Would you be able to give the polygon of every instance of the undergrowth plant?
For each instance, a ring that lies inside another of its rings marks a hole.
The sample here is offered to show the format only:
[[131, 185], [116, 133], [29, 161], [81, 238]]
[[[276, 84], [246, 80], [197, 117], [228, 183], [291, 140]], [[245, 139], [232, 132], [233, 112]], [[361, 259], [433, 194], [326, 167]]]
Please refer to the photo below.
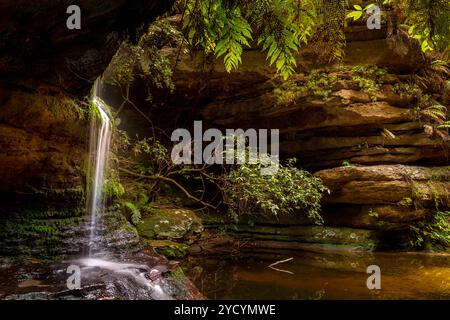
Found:
[[413, 247], [422, 248], [446, 248], [450, 247], [450, 211], [437, 211], [437, 212], [423, 221], [418, 222], [410, 227], [411, 234], [411, 238], [410, 243]]
[[[164, 146], [157, 140], [147, 138], [139, 139], [130, 139], [127, 135], [122, 133], [120, 145], [118, 149], [119, 172], [125, 192], [118, 202], [119, 206], [126, 211], [131, 221], [135, 224], [139, 223], [141, 216], [147, 212], [160, 191], [169, 187], [181, 192], [188, 200], [192, 201], [201, 208], [214, 210], [222, 208], [227, 210], [235, 218], [248, 213], [270, 214], [274, 216], [285, 214], [305, 214], [314, 222], [319, 224], [323, 221], [320, 215], [320, 200], [323, 193], [329, 190], [322, 185], [321, 180], [294, 166], [295, 160], [290, 160], [284, 165], [279, 165], [277, 174], [271, 175], [263, 175], [261, 170], [269, 165], [266, 161], [258, 160], [255, 164], [227, 165], [173, 165], [169, 148]], [[208, 191], [215, 190], [220, 196], [212, 199], [208, 197]], [[248, 157], [248, 152], [241, 155]]]

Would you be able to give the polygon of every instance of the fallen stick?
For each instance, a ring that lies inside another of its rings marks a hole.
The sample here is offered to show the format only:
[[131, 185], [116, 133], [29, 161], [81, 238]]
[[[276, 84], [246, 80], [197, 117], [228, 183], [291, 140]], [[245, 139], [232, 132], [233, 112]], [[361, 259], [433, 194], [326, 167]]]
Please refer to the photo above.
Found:
[[273, 270], [286, 273], [291, 274], [293, 275], [294, 273], [290, 271], [281, 269], [274, 267], [277, 265], [291, 261], [295, 258], [292, 257], [287, 259], [279, 261], [278, 261], [270, 265], [269, 264], [269, 268], [273, 269]]

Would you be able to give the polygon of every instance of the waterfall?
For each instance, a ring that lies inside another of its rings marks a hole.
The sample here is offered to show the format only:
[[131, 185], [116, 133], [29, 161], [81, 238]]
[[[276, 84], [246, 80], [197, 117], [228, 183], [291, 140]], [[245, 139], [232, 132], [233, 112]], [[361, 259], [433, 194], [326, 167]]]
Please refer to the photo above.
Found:
[[101, 81], [99, 78], [95, 83], [92, 101], [98, 115], [91, 120], [89, 151], [88, 186], [87, 211], [90, 216], [89, 231], [89, 241], [87, 250], [88, 256], [78, 260], [77, 263], [82, 265], [83, 274], [91, 275], [93, 269], [96, 278], [98, 278], [98, 269], [102, 270], [114, 278], [114, 283], [133, 297], [140, 297], [144, 299], [162, 299], [166, 300], [171, 299], [171, 296], [164, 292], [163, 288], [167, 286], [162, 278], [155, 280], [149, 280], [150, 275], [159, 271], [142, 264], [124, 263], [112, 261], [108, 253], [101, 250], [102, 225], [105, 207], [105, 202], [103, 191], [108, 161], [108, 157], [111, 139], [111, 124], [106, 105], [100, 97], [101, 91]]
[[90, 216], [89, 235], [89, 242], [88, 246], [89, 255], [92, 255], [97, 248], [99, 233], [99, 229], [104, 211], [104, 205], [103, 188], [105, 180], [105, 171], [107, 166], [111, 137], [111, 124], [107, 112], [107, 108], [105, 104], [99, 96], [101, 87], [101, 80], [97, 80], [94, 87], [94, 93], [92, 99], [93, 104], [97, 109], [99, 117], [93, 117], [91, 121], [89, 152], [90, 157], [88, 175], [89, 186], [88, 187], [89, 193], [87, 201], [87, 211]]

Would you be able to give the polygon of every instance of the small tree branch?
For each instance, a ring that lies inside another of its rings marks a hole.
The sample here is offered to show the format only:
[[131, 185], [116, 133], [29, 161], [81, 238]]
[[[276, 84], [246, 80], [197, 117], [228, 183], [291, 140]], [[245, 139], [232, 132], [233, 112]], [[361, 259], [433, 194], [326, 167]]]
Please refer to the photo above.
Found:
[[292, 257], [287, 259], [279, 261], [278, 261], [270, 265], [269, 264], [269, 268], [273, 269], [273, 270], [290, 274], [294, 274], [293, 272], [286, 270], [279, 269], [274, 266], [287, 262], [291, 261], [295, 258]]
[[153, 180], [160, 180], [164, 181], [169, 182], [174, 185], [179, 189], [190, 199], [200, 203], [206, 207], [208, 207], [216, 211], [217, 207], [205, 202], [198, 198], [190, 194], [188, 190], [187, 190], [175, 180], [164, 176], [158, 175], [152, 175], [152, 176], [140, 174], [134, 172], [123, 168], [119, 168], [119, 170], [123, 172], [134, 176], [148, 179]]

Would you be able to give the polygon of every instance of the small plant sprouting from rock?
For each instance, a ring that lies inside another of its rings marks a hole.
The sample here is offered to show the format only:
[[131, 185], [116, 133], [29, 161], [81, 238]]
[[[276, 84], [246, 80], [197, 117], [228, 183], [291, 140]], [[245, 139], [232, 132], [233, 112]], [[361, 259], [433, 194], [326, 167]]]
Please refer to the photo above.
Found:
[[347, 167], [351, 167], [352, 165], [350, 160], [345, 160], [342, 162], [342, 166]]
[[278, 105], [287, 105], [294, 102], [298, 99], [310, 95], [326, 100], [330, 98], [334, 84], [339, 80], [336, 74], [318, 70], [313, 70], [307, 75], [300, 74], [298, 75], [294, 75], [288, 80], [282, 80], [280, 79], [274, 90], [274, 94], [276, 97]]
[[411, 237], [410, 243], [413, 247], [422, 248], [438, 248], [442, 247], [444, 248], [450, 246], [450, 211], [437, 211], [437, 212], [423, 221], [421, 221], [411, 226], [410, 225]]

